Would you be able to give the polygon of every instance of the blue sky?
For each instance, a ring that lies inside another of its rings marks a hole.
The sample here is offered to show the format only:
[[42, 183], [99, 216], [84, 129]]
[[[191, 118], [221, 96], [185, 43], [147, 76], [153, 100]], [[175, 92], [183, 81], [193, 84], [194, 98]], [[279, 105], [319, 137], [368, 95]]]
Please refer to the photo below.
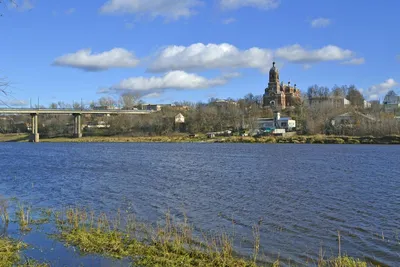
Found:
[[0, 77], [7, 77], [11, 84], [11, 95], [5, 100], [10, 104], [37, 102], [46, 106], [53, 102], [92, 101], [104, 96], [117, 97], [126, 91], [142, 96], [147, 103], [166, 103], [185, 100], [194, 101], [206, 101], [209, 97], [226, 98], [237, 98], [249, 93], [262, 94], [268, 82], [267, 72], [275, 60], [280, 70], [280, 78], [284, 83], [290, 82], [305, 91], [309, 85], [317, 84], [331, 87], [335, 84], [354, 84], [361, 89], [367, 99], [382, 99], [387, 90], [394, 90], [399, 93], [400, 71], [400, 39], [398, 33], [400, 0], [377, 1], [367, 0], [155, 0], [100, 0], [82, 1], [18, 0], [18, 6], [1, 6], [0, 30], [2, 37], [0, 53]]

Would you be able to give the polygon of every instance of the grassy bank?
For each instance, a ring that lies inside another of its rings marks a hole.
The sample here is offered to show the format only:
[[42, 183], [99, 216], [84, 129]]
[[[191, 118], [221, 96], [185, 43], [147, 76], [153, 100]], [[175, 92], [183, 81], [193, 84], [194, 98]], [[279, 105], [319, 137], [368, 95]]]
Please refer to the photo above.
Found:
[[[198, 266], [231, 267], [286, 266], [278, 259], [270, 264], [259, 260], [263, 256], [260, 245], [260, 224], [253, 225], [253, 252], [247, 256], [242, 256], [236, 253], [233, 246], [234, 238], [225, 233], [215, 234], [206, 233], [194, 234], [193, 226], [188, 223], [186, 216], [178, 223], [168, 212], [162, 221], [155, 225], [138, 222], [135, 217], [130, 215], [122, 216], [118, 211], [110, 217], [103, 213], [97, 213], [78, 208], [72, 208], [62, 211], [43, 210], [25, 209], [20, 206], [16, 209], [14, 218], [10, 218], [4, 200], [0, 212], [1, 217], [0, 224], [6, 226], [10, 223], [16, 223], [21, 233], [39, 230], [32, 225], [38, 225], [49, 222], [55, 226], [55, 232], [48, 233], [52, 239], [62, 242], [65, 246], [76, 248], [80, 255], [96, 255], [117, 260], [121, 259], [133, 266], [149, 267], [154, 266], [180, 266], [193, 267]], [[51, 263], [38, 263], [32, 259], [28, 259], [23, 255], [24, 249], [29, 248], [28, 244], [2, 236], [0, 240], [0, 266], [31, 266], [40, 267], [51, 266]], [[367, 267], [367, 262], [345, 256], [328, 259], [321, 257], [313, 262], [313, 266], [326, 267]], [[21, 216], [22, 212], [27, 216]], [[296, 266], [293, 262], [290, 266]]]
[[[243, 258], [233, 251], [233, 240], [228, 234], [210, 235], [203, 233], [201, 239], [194, 236], [192, 227], [185, 218], [182, 223], [174, 222], [169, 213], [166, 214], [164, 222], [155, 226], [139, 223], [132, 217], [122, 220], [119, 214], [113, 219], [109, 220], [104, 213], [97, 216], [82, 209], [71, 209], [66, 212], [65, 218], [57, 218], [57, 224], [60, 231], [55, 237], [66, 244], [77, 248], [84, 253], [94, 253], [116, 258], [129, 258], [134, 266], [148, 267], [153, 266], [183, 266], [244, 267], [271, 266], [277, 267], [281, 266], [279, 259], [270, 264], [263, 264], [258, 261], [260, 250], [260, 225], [253, 225], [253, 252], [251, 256]], [[319, 258], [315, 265], [322, 267], [366, 267], [367, 263], [347, 256], [330, 259]]]
[[30, 134], [0, 134], [0, 142], [19, 142], [28, 141], [29, 135]]
[[[127, 142], [142, 143], [149, 142], [172, 143], [198, 142], [219, 143], [281, 143], [304, 144], [400, 144], [400, 135], [395, 135], [379, 137], [369, 136], [344, 136], [322, 135], [303, 136], [299, 135], [288, 137], [277, 136], [254, 137], [246, 137], [234, 136], [226, 137], [208, 138], [204, 135], [200, 134], [195, 137], [190, 137], [186, 135], [160, 136], [144, 136], [140, 137], [120, 136], [88, 136], [77, 139], [77, 138], [64, 137], [48, 138], [40, 138], [40, 142], [77, 142], [81, 143], [100, 142]], [[28, 139], [28, 135], [18, 134], [8, 134], [6, 135], [0, 135], [0, 142], [26, 142]]]

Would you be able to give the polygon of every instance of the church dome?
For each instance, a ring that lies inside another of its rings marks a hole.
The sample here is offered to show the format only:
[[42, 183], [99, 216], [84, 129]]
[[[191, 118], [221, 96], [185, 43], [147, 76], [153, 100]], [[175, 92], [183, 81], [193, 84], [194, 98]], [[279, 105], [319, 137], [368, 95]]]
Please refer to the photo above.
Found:
[[275, 66], [275, 64], [277, 63], [273, 62], [273, 65], [271, 69], [270, 70], [270, 75], [273, 74], [274, 75], [279, 73], [279, 71]]
[[273, 65], [271, 69], [270, 68], [269, 77], [269, 81], [272, 82], [279, 82], [279, 72], [278, 70], [275, 66], [275, 62], [273, 62]]

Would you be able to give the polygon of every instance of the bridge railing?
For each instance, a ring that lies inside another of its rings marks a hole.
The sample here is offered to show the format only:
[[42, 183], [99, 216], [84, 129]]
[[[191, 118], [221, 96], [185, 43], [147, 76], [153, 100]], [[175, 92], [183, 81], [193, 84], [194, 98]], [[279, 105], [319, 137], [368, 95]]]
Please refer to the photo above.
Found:
[[136, 113], [134, 112], [141, 113], [145, 112], [148, 113], [156, 112], [153, 110], [144, 110], [124, 109], [97, 109], [83, 108], [79, 109], [69, 108], [59, 108], [55, 109], [49, 108], [12, 108], [6, 107], [8, 108], [1, 108], [0, 106], [0, 112], [3, 111], [49, 111], [47, 112], [56, 111], [54, 112], [60, 111], [75, 112], [86, 111], [91, 112], [89, 111], [99, 112], [103, 112], [118, 113], [118, 112], [125, 113], [127, 112], [132, 113]]

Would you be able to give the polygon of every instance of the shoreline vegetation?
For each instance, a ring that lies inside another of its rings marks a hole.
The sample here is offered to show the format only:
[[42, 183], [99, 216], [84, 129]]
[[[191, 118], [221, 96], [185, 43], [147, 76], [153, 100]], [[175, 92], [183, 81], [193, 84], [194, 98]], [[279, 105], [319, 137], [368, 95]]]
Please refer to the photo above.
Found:
[[[81, 138], [63, 137], [59, 137], [49, 138], [41, 137], [40, 142], [52, 142], [56, 143], [71, 142], [81, 143], [100, 142], [118, 142], [149, 143], [153, 142], [158, 143], [225, 143], [257, 143], [272, 144], [276, 143], [285, 144], [356, 144], [382, 144], [386, 145], [391, 144], [400, 144], [400, 135], [391, 135], [379, 137], [369, 136], [351, 136], [329, 135], [311, 135], [277, 136], [249, 137], [233, 136], [209, 138], [203, 134], [199, 134], [192, 136], [186, 135], [154, 136], [85, 136]], [[27, 142], [29, 135], [25, 134], [0, 134], [0, 142]]]
[[[48, 209], [40, 209], [39, 213], [35, 213], [35, 209], [26, 209], [21, 206], [16, 209], [14, 217], [8, 214], [8, 205], [6, 200], [1, 199], [1, 217], [0, 224], [6, 229], [11, 222], [19, 226], [20, 234], [33, 231], [41, 225], [50, 223], [54, 225], [54, 233], [48, 233], [51, 239], [61, 242], [67, 247], [72, 247], [78, 250], [79, 255], [95, 255], [116, 260], [123, 260], [129, 262], [130, 266], [148, 267], [153, 266], [176, 266], [245, 267], [271, 266], [275, 267], [285, 266], [284, 261], [278, 259], [271, 263], [261, 262], [260, 258], [265, 255], [260, 248], [260, 224], [255, 224], [252, 228], [253, 236], [252, 247], [252, 254], [245, 257], [234, 252], [234, 237], [224, 233], [217, 234], [203, 233], [195, 235], [193, 226], [189, 224], [186, 215], [178, 223], [168, 211], [163, 220], [155, 225], [138, 222], [133, 215], [122, 215], [119, 210], [111, 216], [80, 208], [68, 208], [63, 211], [55, 211]], [[0, 266], [27, 266], [42, 267], [51, 266], [51, 263], [40, 263], [33, 259], [27, 259], [22, 253], [30, 246], [22, 241], [15, 240], [3, 234], [0, 238]], [[318, 259], [313, 260], [312, 265], [320, 267], [366, 267], [367, 263], [358, 259], [340, 255], [340, 241], [339, 244], [339, 256], [327, 259], [321, 253]], [[29, 218], [20, 215], [21, 212], [27, 213], [32, 212]], [[34, 225], [38, 227], [28, 227]]]

